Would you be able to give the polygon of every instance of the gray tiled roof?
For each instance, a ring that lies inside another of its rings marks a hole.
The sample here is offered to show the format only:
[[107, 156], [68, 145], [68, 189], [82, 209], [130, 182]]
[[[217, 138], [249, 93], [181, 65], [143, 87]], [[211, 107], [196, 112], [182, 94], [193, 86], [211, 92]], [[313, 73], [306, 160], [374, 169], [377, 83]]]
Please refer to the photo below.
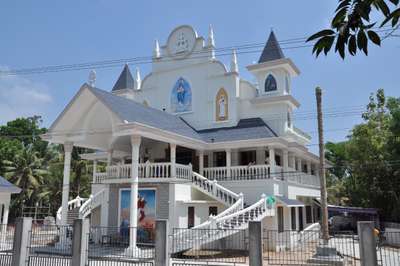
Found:
[[269, 61], [281, 59], [285, 58], [278, 41], [273, 31], [271, 31], [270, 35], [261, 55], [259, 59], [258, 63], [261, 63]]
[[206, 142], [218, 142], [242, 140], [275, 137], [278, 135], [260, 118], [243, 119], [239, 121], [237, 125], [233, 127], [216, 128], [201, 130], [196, 130], [187, 122], [178, 116], [150, 107], [144, 105], [129, 99], [115, 95], [111, 93], [95, 88], [88, 86], [89, 89], [109, 108], [122, 120], [140, 123], [187, 137], [198, 140], [202, 140]]
[[114, 95], [111, 93], [95, 88], [88, 86], [91, 91], [122, 120], [125, 120], [129, 122], [136, 122], [168, 131], [184, 136], [199, 140], [201, 139], [197, 132], [186, 123], [179, 117], [157, 109], [146, 106], [142, 104], [126, 98]]
[[256, 139], [273, 137], [277, 137], [277, 134], [260, 118], [252, 118], [248, 119], [243, 119], [239, 121], [237, 125], [233, 127], [217, 128], [202, 130], [198, 131], [204, 141], [209, 142], [217, 142], [236, 141], [241, 140]]
[[118, 79], [113, 88], [112, 91], [116, 91], [126, 89], [134, 89], [134, 80], [131, 73], [128, 65], [126, 64]]
[[0, 176], [0, 192], [16, 193], [20, 193], [21, 189], [14, 185], [4, 178], [5, 177]]

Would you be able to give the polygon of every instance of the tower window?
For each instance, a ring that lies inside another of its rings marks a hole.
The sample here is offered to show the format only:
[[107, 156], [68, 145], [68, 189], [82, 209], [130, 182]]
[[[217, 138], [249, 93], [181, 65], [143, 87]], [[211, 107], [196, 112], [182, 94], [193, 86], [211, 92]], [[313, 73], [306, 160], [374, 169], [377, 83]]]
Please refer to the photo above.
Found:
[[265, 92], [274, 91], [278, 90], [277, 89], [277, 85], [276, 80], [272, 74], [269, 74], [266, 79], [265, 84]]
[[292, 127], [291, 116], [290, 112], [288, 110], [287, 115], [287, 127], [290, 128]]

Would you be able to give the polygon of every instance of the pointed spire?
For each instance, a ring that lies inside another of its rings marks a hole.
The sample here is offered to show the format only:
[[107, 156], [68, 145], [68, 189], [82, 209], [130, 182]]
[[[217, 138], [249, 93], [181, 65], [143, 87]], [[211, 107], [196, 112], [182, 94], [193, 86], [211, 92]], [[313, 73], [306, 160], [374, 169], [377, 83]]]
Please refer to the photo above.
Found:
[[136, 69], [136, 75], [135, 80], [137, 85], [136, 89], [139, 90], [141, 87], [141, 80], [140, 71], [138, 67]]
[[231, 72], [235, 72], [238, 73], [238, 69], [237, 58], [236, 51], [234, 50], [232, 50], [231, 66], [230, 70]]
[[120, 90], [129, 89], [133, 89], [134, 87], [134, 80], [130, 71], [128, 64], [125, 64], [124, 68], [119, 77], [112, 90], [114, 92]]
[[285, 58], [278, 41], [275, 35], [273, 30], [272, 29], [268, 39], [268, 40], [260, 57], [258, 63], [262, 63], [264, 62], [276, 60]]
[[213, 30], [211, 23], [209, 26], [209, 30], [207, 44], [208, 47], [215, 47], [214, 33]]
[[161, 56], [160, 52], [160, 48], [158, 40], [156, 38], [155, 43], [155, 45], [153, 55], [154, 58], [160, 58]]

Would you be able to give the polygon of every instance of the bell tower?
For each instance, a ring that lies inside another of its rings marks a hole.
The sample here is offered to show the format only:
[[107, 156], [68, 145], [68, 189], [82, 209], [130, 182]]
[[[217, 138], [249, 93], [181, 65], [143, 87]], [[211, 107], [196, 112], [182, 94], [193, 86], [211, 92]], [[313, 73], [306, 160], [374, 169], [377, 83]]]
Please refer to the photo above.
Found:
[[255, 76], [257, 81], [258, 81], [259, 95], [273, 96], [291, 95], [291, 79], [300, 74], [299, 70], [290, 59], [285, 57], [273, 30], [271, 32], [257, 64], [247, 66], [247, 69]]

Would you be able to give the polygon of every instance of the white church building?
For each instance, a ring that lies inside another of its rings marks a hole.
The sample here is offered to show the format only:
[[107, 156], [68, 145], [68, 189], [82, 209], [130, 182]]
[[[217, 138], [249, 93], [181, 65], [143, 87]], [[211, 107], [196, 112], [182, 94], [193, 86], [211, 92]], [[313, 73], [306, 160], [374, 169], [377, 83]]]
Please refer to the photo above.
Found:
[[[138, 69], [133, 77], [127, 64], [112, 89], [102, 90], [94, 86], [94, 82], [82, 86], [42, 139], [64, 145], [65, 156], [62, 204], [57, 217], [60, 224], [69, 224], [73, 211], [82, 218], [90, 216], [91, 226], [120, 227], [135, 227], [129, 238], [131, 247], [142, 240], [154, 238], [154, 220], [159, 219], [168, 219], [170, 228], [207, 229], [246, 228], [249, 220], [261, 220], [268, 229], [280, 231], [289, 230], [301, 231], [319, 220], [319, 210], [313, 200], [320, 197], [319, 170], [319, 158], [306, 149], [311, 137], [293, 125], [292, 112], [301, 105], [292, 95], [292, 79], [299, 75], [300, 71], [291, 59], [285, 57], [272, 31], [258, 62], [246, 67], [257, 82], [253, 83], [240, 77], [236, 52], [232, 51], [230, 66], [226, 66], [217, 58], [213, 31], [211, 26], [207, 38], [200, 37], [191, 26], [185, 25], [176, 28], [171, 32], [165, 44], [161, 45], [156, 40], [153, 52], [151, 72], [142, 79]], [[81, 154], [82, 158], [93, 161], [92, 193], [89, 199], [69, 199], [71, 153], [73, 146], [93, 149], [93, 153]]]

